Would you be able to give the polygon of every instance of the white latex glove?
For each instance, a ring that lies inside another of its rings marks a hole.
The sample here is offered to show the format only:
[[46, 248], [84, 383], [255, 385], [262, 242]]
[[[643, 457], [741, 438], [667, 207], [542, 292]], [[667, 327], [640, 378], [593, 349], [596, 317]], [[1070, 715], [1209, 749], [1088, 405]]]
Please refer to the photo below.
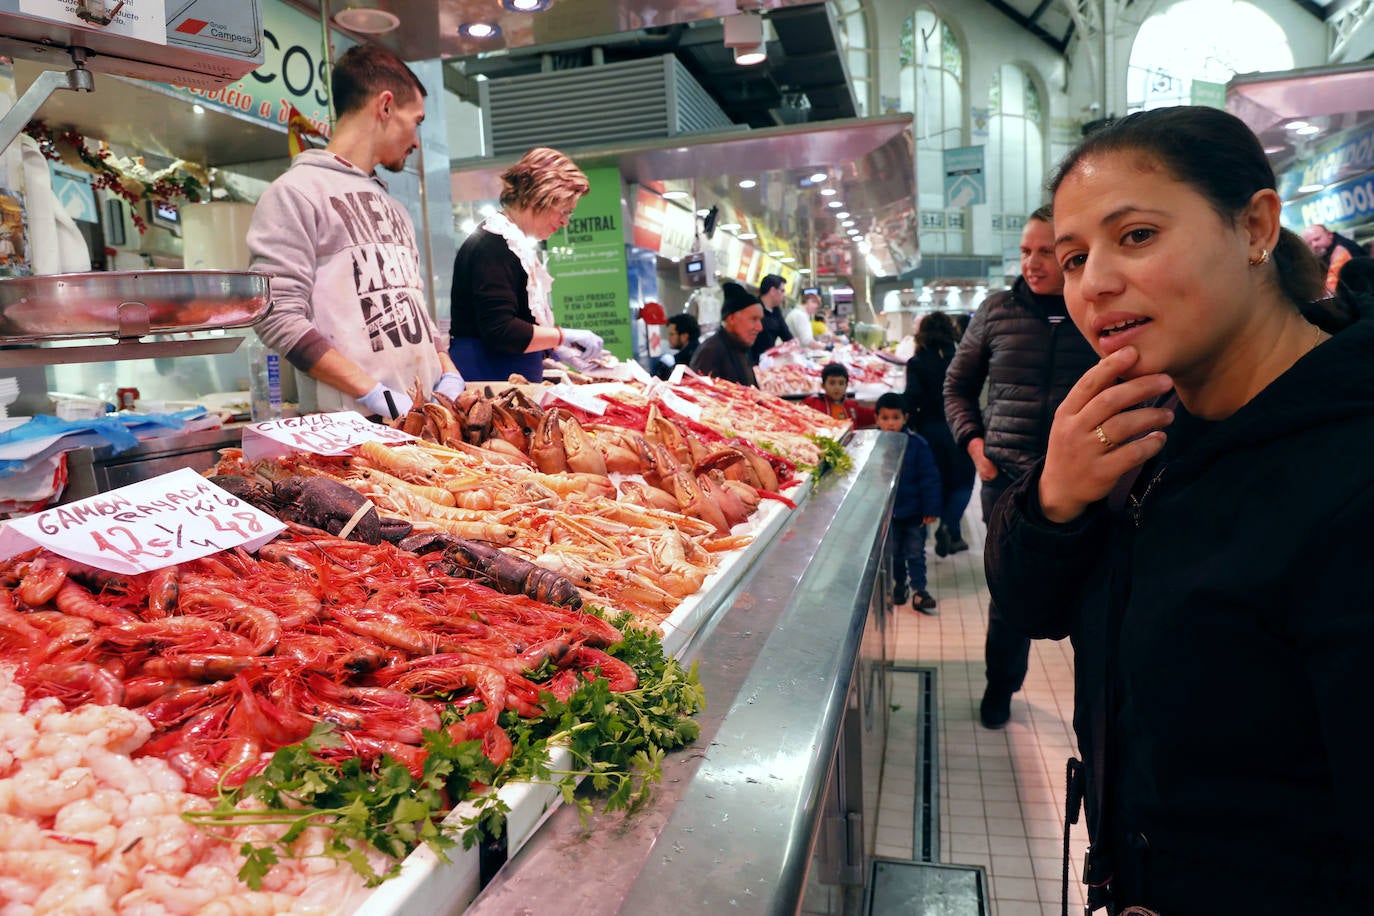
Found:
[[[388, 388], [379, 382], [375, 387], [357, 400], [366, 410], [369, 415], [378, 415], [387, 420], [394, 419], [408, 413], [413, 405], [412, 399], [404, 393]], [[394, 415], [388, 404], [386, 396], [388, 392], [391, 397], [391, 401], [395, 408]]]
[[564, 347], [569, 346], [581, 351], [581, 355], [588, 360], [595, 360], [603, 352], [604, 342], [600, 336], [588, 330], [572, 328], [562, 328]]
[[454, 372], [444, 372], [433, 386], [433, 392], [444, 396], [452, 400], [457, 398], [465, 389], [465, 382], [461, 374]]
[[554, 358], [565, 365], [571, 366], [579, 371], [587, 371], [595, 364], [583, 355], [583, 351], [575, 347], [565, 345], [555, 348], [553, 352]]

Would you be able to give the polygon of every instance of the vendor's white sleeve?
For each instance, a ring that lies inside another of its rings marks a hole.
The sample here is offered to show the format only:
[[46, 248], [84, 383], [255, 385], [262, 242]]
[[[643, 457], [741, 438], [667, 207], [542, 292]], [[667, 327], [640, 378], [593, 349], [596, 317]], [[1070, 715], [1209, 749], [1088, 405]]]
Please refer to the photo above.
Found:
[[792, 309], [786, 317], [786, 323], [793, 336], [802, 347], [809, 347], [814, 341], [814, 334], [812, 329], [810, 316], [806, 314], [805, 309]]

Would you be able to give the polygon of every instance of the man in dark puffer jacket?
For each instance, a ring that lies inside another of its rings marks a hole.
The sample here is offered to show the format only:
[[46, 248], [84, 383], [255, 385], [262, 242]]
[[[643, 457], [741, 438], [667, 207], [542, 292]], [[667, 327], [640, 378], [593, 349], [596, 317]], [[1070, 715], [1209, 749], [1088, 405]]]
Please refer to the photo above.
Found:
[[[1050, 209], [1047, 205], [1029, 215], [1020, 245], [1022, 275], [1010, 291], [992, 295], [982, 303], [962, 338], [945, 377], [944, 391], [946, 418], [956, 443], [971, 455], [980, 478], [983, 517], [986, 522], [998, 497], [1045, 454], [1053, 413], [1082, 374], [1099, 359], [1069, 318], [1062, 295], [1063, 275], [1054, 255], [1054, 233]], [[1004, 622], [991, 602], [985, 651], [987, 684], [980, 708], [980, 720], [986, 728], [1001, 728], [1009, 721], [1011, 695], [1020, 689], [1027, 673], [1029, 640]], [[986, 412], [979, 409], [979, 397], [986, 381], [988, 388]]]

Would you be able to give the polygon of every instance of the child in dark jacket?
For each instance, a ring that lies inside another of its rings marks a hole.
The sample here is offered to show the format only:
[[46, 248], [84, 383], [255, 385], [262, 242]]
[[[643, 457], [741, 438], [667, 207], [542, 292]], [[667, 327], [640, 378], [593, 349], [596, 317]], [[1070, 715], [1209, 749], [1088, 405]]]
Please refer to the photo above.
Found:
[[893, 392], [882, 394], [876, 404], [876, 419], [879, 430], [907, 435], [907, 444], [897, 485], [892, 512], [890, 541], [894, 582], [893, 605], [901, 605], [911, 598], [913, 608], [929, 615], [935, 615], [936, 600], [927, 591], [925, 551], [927, 525], [938, 521], [941, 508], [941, 482], [932, 451], [925, 439], [907, 428], [907, 414], [902, 396]]

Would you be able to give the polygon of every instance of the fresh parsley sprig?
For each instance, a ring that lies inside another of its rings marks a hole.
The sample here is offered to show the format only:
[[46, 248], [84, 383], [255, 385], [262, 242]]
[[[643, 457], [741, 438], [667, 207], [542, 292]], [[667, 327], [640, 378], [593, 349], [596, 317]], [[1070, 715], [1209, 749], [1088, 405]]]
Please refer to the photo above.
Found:
[[820, 450], [821, 454], [816, 468], [817, 476], [823, 474], [829, 469], [839, 473], [845, 473], [853, 468], [853, 458], [839, 441], [826, 436], [814, 434], [809, 434], [805, 437], [816, 444]]
[[[632, 691], [613, 692], [604, 678], [584, 682], [565, 702], [543, 693], [544, 715], [532, 720], [504, 712], [501, 719], [513, 742], [512, 756], [498, 768], [482, 753], [479, 741], [453, 742], [444, 730], [423, 733], [426, 756], [421, 777], [387, 755], [370, 770], [357, 758], [329, 759], [343, 744], [328, 725], [319, 725], [303, 742], [278, 749], [265, 769], [236, 788], [222, 785], [215, 806], [208, 811], [185, 813], [183, 817], [207, 831], [232, 842], [231, 830], [248, 825], [279, 825], [285, 828], [277, 839], [264, 843], [242, 842], [239, 847], [246, 860], [238, 876], [252, 889], [260, 889], [269, 870], [284, 858], [298, 855], [294, 844], [308, 828], [321, 828], [328, 833], [322, 854], [348, 863], [373, 886], [398, 872], [403, 857], [422, 842], [447, 862], [446, 851], [461, 843], [467, 849], [484, 837], [499, 835], [508, 807], [490, 787], [517, 780], [557, 785], [563, 798], [586, 816], [592, 812], [592, 800], [576, 796], [577, 782], [589, 776], [593, 789], [604, 794], [604, 810], [634, 810], [650, 797], [652, 784], [660, 780], [664, 753], [694, 741], [700, 730], [691, 717], [705, 701], [694, 664], [690, 670], [664, 655], [658, 635], [636, 628], [627, 613], [614, 620], [625, 638], [607, 651], [635, 669], [640, 685]], [[574, 764], [569, 769], [552, 769], [551, 747], [566, 746]], [[392, 858], [392, 866], [378, 873], [365, 854], [369, 847]], [[444, 817], [461, 801], [471, 810], [447, 826]], [[451, 707], [441, 715], [445, 725], [460, 716]]]

